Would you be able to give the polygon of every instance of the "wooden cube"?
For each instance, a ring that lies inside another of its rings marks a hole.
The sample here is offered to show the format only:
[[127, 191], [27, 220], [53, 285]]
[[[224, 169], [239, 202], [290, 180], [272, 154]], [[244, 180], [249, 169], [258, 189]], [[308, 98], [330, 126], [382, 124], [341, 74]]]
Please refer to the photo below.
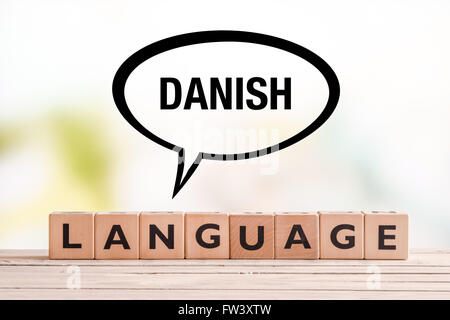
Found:
[[398, 213], [394, 211], [372, 211], [368, 212], [364, 212], [365, 226], [365, 259], [408, 259], [408, 215], [403, 213]]
[[242, 214], [230, 214], [230, 257], [233, 259], [274, 259], [274, 218], [273, 214], [259, 213], [246, 213]]
[[138, 213], [128, 212], [101, 212], [95, 214], [95, 259], [139, 259], [139, 224]]
[[86, 212], [55, 212], [50, 214], [49, 219], [49, 259], [94, 259], [94, 213]]
[[228, 215], [224, 213], [185, 213], [185, 255], [186, 259], [229, 259], [229, 226]]
[[142, 212], [140, 215], [140, 259], [184, 259], [184, 214], [180, 212], [179, 213], [173, 212]]
[[319, 259], [319, 218], [317, 213], [312, 212], [294, 213], [275, 213], [275, 259]]
[[319, 212], [320, 240], [320, 259], [364, 259], [364, 217], [362, 212], [355, 212], [349, 211], [347, 212]]

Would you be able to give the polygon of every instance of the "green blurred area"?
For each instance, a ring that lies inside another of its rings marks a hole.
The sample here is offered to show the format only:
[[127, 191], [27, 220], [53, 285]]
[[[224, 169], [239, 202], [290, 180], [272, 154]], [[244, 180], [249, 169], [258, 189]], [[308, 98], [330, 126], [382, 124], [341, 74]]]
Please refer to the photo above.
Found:
[[111, 161], [113, 158], [107, 146], [105, 134], [105, 130], [102, 130], [102, 120], [89, 113], [82, 114], [76, 113], [63, 113], [59, 112], [50, 115], [47, 122], [51, 135], [55, 140], [55, 150], [60, 161], [69, 172], [71, 176], [87, 190], [94, 198], [99, 206], [108, 205], [110, 201], [108, 179], [111, 168]]
[[16, 127], [6, 126], [0, 126], [0, 157], [8, 150], [14, 148], [15, 144], [17, 144], [19, 139], [21, 135], [20, 129]]
[[[33, 222], [38, 225], [45, 226], [48, 213], [55, 210], [68, 210], [78, 208], [84, 208], [88, 210], [103, 209], [112, 205], [111, 186], [110, 180], [112, 173], [114, 158], [112, 153], [110, 131], [107, 130], [107, 121], [103, 118], [85, 108], [77, 108], [61, 106], [39, 116], [15, 121], [9, 121], [8, 125], [0, 126], [0, 159], [8, 181], [2, 181], [3, 188], [7, 188], [9, 197], [3, 201], [0, 228], [3, 235], [16, 229], [23, 228]], [[33, 186], [32, 190], [25, 191], [29, 185]], [[17, 163], [21, 163], [17, 173]]]

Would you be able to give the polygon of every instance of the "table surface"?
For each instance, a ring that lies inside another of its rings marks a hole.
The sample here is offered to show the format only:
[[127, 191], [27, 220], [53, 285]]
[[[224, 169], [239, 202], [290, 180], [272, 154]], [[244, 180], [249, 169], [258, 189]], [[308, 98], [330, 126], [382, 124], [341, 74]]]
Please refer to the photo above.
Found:
[[450, 249], [418, 249], [411, 250], [409, 259], [405, 261], [383, 260], [49, 260], [45, 250], [0, 250], [0, 299], [450, 299]]

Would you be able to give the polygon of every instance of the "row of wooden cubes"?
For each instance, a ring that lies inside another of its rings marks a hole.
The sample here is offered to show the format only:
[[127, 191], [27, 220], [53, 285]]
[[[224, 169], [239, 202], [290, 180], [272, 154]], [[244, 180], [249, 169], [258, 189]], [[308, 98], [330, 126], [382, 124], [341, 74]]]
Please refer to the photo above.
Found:
[[408, 215], [391, 211], [350, 212], [261, 213], [228, 214], [224, 213], [129, 212], [56, 212], [49, 215], [49, 259], [209, 259], [376, 259], [408, 259]]

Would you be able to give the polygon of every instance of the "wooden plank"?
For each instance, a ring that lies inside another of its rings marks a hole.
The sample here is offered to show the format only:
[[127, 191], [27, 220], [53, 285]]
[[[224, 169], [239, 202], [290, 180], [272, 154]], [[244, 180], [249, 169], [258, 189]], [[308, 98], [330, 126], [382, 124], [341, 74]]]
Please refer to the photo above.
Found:
[[[315, 266], [265, 266], [261, 267], [249, 266], [180, 266], [104, 266], [87, 265], [79, 266], [83, 272], [101, 274], [108, 273], [127, 274], [125, 273], [144, 274], [305, 274], [309, 275], [322, 274], [345, 274], [349, 275], [360, 274], [366, 275], [375, 271], [385, 275], [391, 274], [395, 275], [402, 274], [433, 274], [450, 275], [450, 267], [430, 266], [379, 266], [375, 265], [365, 266], [346, 266], [345, 268], [341, 266], [330, 266], [324, 265], [319, 267]], [[51, 274], [57, 272], [64, 273], [69, 266], [23, 266], [10, 265], [6, 266], [0, 266], [0, 272], [9, 273], [17, 273], [30, 271], [32, 275], [39, 272]], [[73, 267], [79, 265], [69, 265]]]
[[[47, 251], [18, 251], [0, 250], [0, 299], [190, 299], [387, 299], [450, 299], [450, 250], [415, 250], [407, 261], [305, 260], [126, 260], [122, 261], [74, 260], [49, 260], [45, 255]], [[67, 289], [67, 280], [70, 275], [66, 273], [68, 266], [80, 266], [81, 289]], [[379, 277], [373, 276], [372, 271], [380, 271]]]
[[450, 267], [450, 255], [446, 256], [430, 256], [429, 258], [422, 256], [415, 256], [406, 261], [382, 260], [363, 260], [359, 261], [337, 260], [123, 260], [119, 261], [107, 260], [40, 260], [28, 259], [6, 258], [0, 258], [0, 266], [10, 265], [19, 266], [65, 266], [69, 265], [88, 266], [122, 266], [126, 267], [141, 266], [191, 266], [195, 267], [218, 266], [237, 266], [260, 267], [268, 266], [279, 267], [305, 267], [309, 266], [313, 267], [332, 266], [368, 266], [372, 265], [387, 266], [399, 266], [446, 267]]
[[[366, 275], [365, 279], [361, 277], [319, 278], [308, 278], [302, 275], [284, 274], [205, 274], [199, 275], [181, 274], [171, 274], [170, 276], [162, 274], [113, 274], [109, 273], [102, 276], [95, 274], [87, 274], [81, 273], [81, 288], [100, 289], [114, 288], [118, 290], [125, 289], [179, 289], [188, 290], [192, 288], [199, 289], [276, 289], [321, 289], [326, 290], [330, 289], [363, 290], [369, 290], [367, 282], [370, 278]], [[66, 288], [69, 276], [63, 273], [47, 276], [26, 277], [16, 276], [5, 277], [0, 280], [0, 288]], [[383, 290], [431, 290], [445, 292], [450, 292], [450, 282], [436, 278], [430, 281], [414, 281], [414, 277], [406, 278], [401, 281], [394, 281], [392, 276], [389, 280], [381, 276], [379, 284]]]
[[[111, 277], [126, 277], [130, 276], [143, 277], [158, 275], [169, 277], [172, 276], [184, 276], [199, 277], [211, 275], [222, 276], [245, 275], [293, 275], [299, 280], [328, 281], [366, 281], [373, 273], [353, 273], [349, 274], [341, 273], [299, 273], [271, 271], [267, 272], [260, 271], [238, 272], [185, 272], [155, 271], [151, 270], [147, 271], [131, 272], [127, 269], [122, 271], [118, 270], [106, 270], [100, 271], [96, 269], [92, 272], [89, 268], [84, 267], [80, 269], [80, 275], [84, 277], [89, 276], [100, 278]], [[69, 276], [65, 268], [48, 268], [44, 271], [40, 270], [29, 269], [18, 271], [10, 270], [3, 272], [0, 280], [0, 284], [16, 281], [19, 286], [21, 281], [25, 284], [36, 280], [43, 281], [50, 281], [54, 278], [68, 278]], [[444, 282], [450, 282], [450, 274], [430, 273], [423, 274], [419, 273], [381, 273], [379, 278], [383, 281], [402, 282], [406, 281], [411, 282], [429, 281]]]
[[0, 299], [35, 299], [39, 296], [39, 299], [78, 299], [82, 300], [91, 299], [134, 299], [138, 300], [151, 299], [180, 299], [204, 300], [223, 299], [247, 299], [264, 300], [283, 299], [287, 300], [308, 299], [312, 300], [329, 299], [337, 300], [350, 299], [433, 299], [450, 300], [450, 294], [438, 292], [420, 291], [346, 291], [338, 290], [334, 291], [328, 290], [279, 290], [275, 289], [265, 290], [166, 290], [154, 290], [150, 289], [140, 290], [127, 290], [105, 289], [93, 290], [85, 289], [73, 290], [65, 289], [61, 290], [57, 289], [23, 289], [19, 290], [11, 289], [0, 289]]
[[409, 260], [125, 260], [121, 261], [105, 260], [48, 260], [45, 250], [25, 250], [22, 256], [15, 251], [0, 250], [0, 266], [7, 265], [28, 265], [32, 266], [43, 265], [75, 265], [82, 266], [86, 265], [105, 266], [152, 266], [156, 265], [165, 266], [222, 266], [243, 265], [259, 267], [260, 266], [275, 266], [279, 267], [288, 266], [327, 266], [332, 265], [339, 266], [384, 265], [398, 265], [402, 266], [409, 265], [432, 266], [450, 266], [450, 251], [446, 250], [429, 252], [411, 253]]

